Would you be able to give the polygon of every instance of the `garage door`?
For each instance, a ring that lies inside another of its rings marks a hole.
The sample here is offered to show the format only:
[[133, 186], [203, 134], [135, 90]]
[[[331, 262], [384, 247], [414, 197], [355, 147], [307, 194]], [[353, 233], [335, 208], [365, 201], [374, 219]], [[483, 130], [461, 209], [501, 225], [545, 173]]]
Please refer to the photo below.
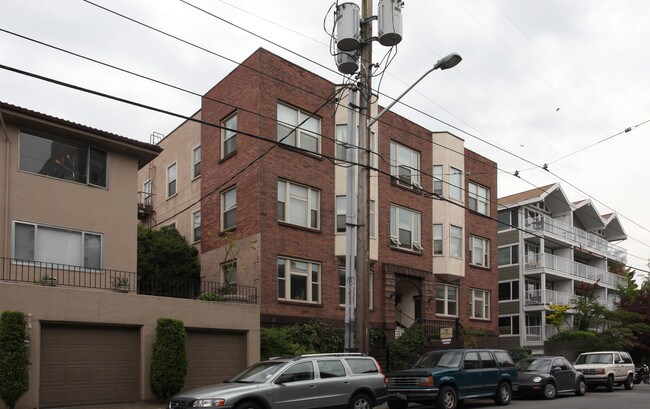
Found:
[[211, 384], [219, 383], [245, 369], [246, 365], [246, 333], [214, 332], [187, 330], [187, 339], [188, 372], [183, 390]]
[[139, 391], [140, 345], [139, 329], [130, 327], [59, 325], [44, 324], [41, 329], [40, 407], [52, 407], [133, 402], [140, 401]]

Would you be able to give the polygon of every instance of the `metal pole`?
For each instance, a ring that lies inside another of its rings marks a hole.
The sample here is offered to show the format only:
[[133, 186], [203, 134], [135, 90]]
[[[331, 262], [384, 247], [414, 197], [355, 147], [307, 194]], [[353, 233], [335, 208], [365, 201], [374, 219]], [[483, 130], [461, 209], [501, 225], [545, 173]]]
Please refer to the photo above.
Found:
[[357, 223], [356, 214], [357, 205], [356, 194], [356, 176], [357, 166], [352, 164], [358, 163], [358, 149], [356, 149], [356, 131], [357, 127], [356, 116], [357, 90], [354, 86], [349, 95], [348, 104], [347, 143], [348, 145], [346, 157], [348, 164], [347, 172], [346, 197], [346, 252], [345, 275], [346, 288], [345, 299], [345, 331], [344, 348], [346, 352], [353, 352], [357, 351], [357, 346], [355, 340], [355, 334], [356, 322], [355, 318], [356, 296], [356, 277], [354, 264], [355, 260], [357, 234], [356, 227]]

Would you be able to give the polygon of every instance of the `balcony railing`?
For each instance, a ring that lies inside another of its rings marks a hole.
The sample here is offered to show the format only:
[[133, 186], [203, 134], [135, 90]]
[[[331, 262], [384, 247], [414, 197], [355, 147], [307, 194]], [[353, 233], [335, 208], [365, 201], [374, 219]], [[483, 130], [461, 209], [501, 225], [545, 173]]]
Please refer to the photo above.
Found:
[[574, 227], [547, 216], [536, 216], [538, 217], [526, 218], [524, 226], [525, 230], [540, 235], [544, 235], [558, 239], [579, 247], [592, 251], [610, 259], [624, 263], [627, 263], [627, 249], [611, 243], [596, 235]]
[[616, 287], [626, 282], [626, 278], [613, 273], [564, 258], [545, 253], [529, 255], [525, 256], [524, 272], [530, 272], [537, 271], [540, 269], [544, 269], [555, 274], [562, 275], [570, 278], [597, 281], [601, 284]]
[[525, 306], [545, 305], [550, 304], [564, 305], [572, 303], [578, 296], [573, 294], [560, 292], [551, 290], [533, 290], [525, 292]]
[[128, 292], [147, 295], [193, 299], [200, 299], [216, 301], [233, 301], [250, 304], [258, 304], [257, 287], [207, 281], [184, 279], [162, 279], [150, 277], [137, 273], [103, 269], [92, 269], [64, 264], [39, 262], [6, 258], [0, 258], [0, 281], [31, 283], [37, 285], [75, 287], [123, 292]]
[[558, 333], [557, 328], [552, 325], [545, 325], [545, 337], [542, 336], [542, 326], [525, 326], [525, 342], [542, 342], [546, 340], [550, 337]]

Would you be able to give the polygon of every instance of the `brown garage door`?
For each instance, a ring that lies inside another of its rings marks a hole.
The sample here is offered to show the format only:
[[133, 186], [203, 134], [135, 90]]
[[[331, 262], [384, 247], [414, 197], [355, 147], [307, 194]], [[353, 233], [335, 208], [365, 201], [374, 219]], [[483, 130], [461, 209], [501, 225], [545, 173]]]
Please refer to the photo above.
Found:
[[134, 402], [139, 400], [140, 337], [138, 328], [110, 326], [89, 326], [44, 324], [41, 329], [40, 407], [52, 407]]
[[211, 384], [219, 383], [245, 369], [246, 365], [246, 333], [214, 332], [187, 330], [187, 339], [188, 369], [184, 390]]

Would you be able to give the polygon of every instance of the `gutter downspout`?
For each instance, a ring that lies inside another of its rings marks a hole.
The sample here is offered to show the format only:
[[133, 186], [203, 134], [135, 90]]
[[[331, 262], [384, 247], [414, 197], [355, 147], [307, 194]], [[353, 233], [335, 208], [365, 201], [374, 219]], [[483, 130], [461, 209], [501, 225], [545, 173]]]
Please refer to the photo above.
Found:
[[10, 177], [10, 164], [9, 166], [10, 158], [10, 143], [7, 129], [4, 120], [2, 111], [0, 109], [0, 124], [6, 145], [5, 152], [5, 168], [4, 189], [5, 193], [4, 208], [4, 212], [2, 219], [4, 247], [2, 250], [2, 257], [8, 257], [9, 255], [8, 251], [9, 247], [9, 230], [7, 227], [9, 224], [8, 220], [9, 214], [9, 207], [10, 187], [9, 183]]

